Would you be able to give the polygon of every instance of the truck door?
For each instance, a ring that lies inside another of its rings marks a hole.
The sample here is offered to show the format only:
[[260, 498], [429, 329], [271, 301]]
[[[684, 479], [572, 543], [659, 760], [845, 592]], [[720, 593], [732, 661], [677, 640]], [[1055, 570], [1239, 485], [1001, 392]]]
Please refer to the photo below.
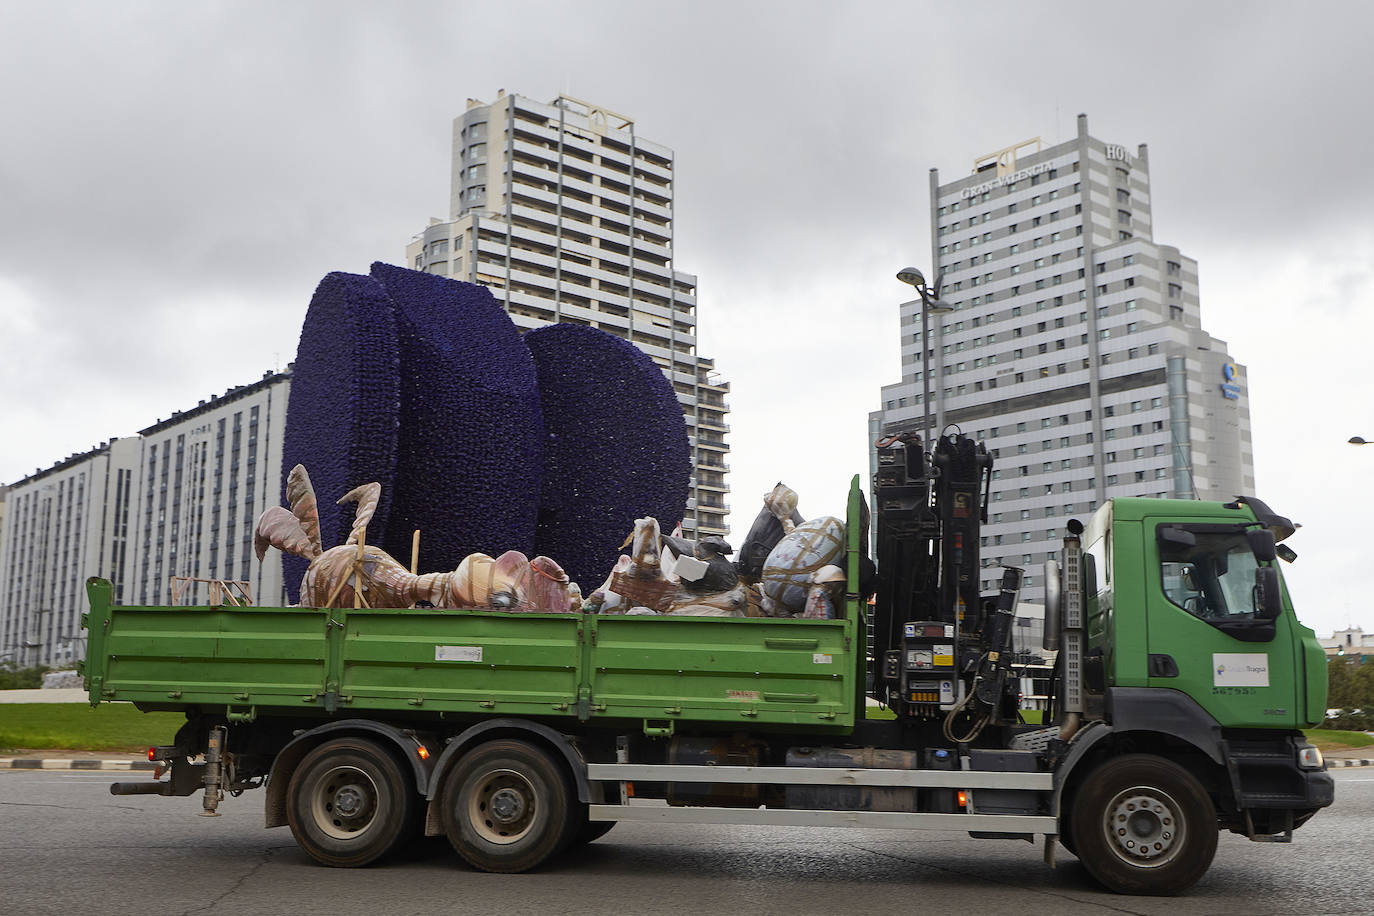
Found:
[[1225, 727], [1297, 727], [1299, 716], [1291, 611], [1286, 609], [1276, 620], [1263, 620], [1257, 605], [1255, 571], [1259, 565], [1240, 525], [1190, 523], [1181, 521], [1149, 520], [1146, 526], [1147, 675], [1149, 687], [1180, 689], [1192, 697]]

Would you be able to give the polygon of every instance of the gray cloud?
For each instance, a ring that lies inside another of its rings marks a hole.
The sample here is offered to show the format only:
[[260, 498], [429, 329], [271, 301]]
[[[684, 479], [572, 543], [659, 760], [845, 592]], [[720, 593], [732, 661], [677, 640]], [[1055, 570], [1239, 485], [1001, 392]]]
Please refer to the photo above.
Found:
[[[125, 434], [292, 358], [300, 319], [315, 285], [328, 270], [363, 271], [372, 259], [400, 261], [406, 240], [447, 208], [451, 122], [470, 96], [490, 101], [501, 87], [543, 100], [565, 91], [631, 115], [640, 134], [677, 151], [677, 266], [700, 275], [702, 347], [733, 384], [732, 481], [737, 529], [778, 475], [799, 487], [807, 511], [839, 511], [849, 474], [865, 470], [865, 417], [883, 384], [898, 379], [895, 269], [929, 262], [927, 169], [957, 177], [981, 154], [1025, 138], [1068, 139], [1080, 111], [1097, 137], [1151, 148], [1156, 240], [1179, 246], [1201, 263], [1204, 324], [1250, 366], [1261, 494], [1298, 517], [1317, 506], [1291, 459], [1295, 412], [1312, 443], [1374, 430], [1363, 373], [1340, 370], [1338, 399], [1310, 380], [1330, 377], [1334, 354], [1359, 366], [1374, 296], [1366, 265], [1371, 190], [1360, 169], [1373, 130], [1363, 95], [1374, 74], [1365, 46], [1374, 13], [1366, 4], [1155, 3], [1146, 7], [1072, 3], [977, 6], [952, 3], [413, 3], [391, 7], [356, 2], [8, 4], [0, 8], [0, 337], [0, 382], [9, 434], [0, 438], [0, 480], [12, 480], [110, 435]], [[1336, 514], [1322, 514], [1323, 550], [1303, 550], [1314, 607], [1348, 605], [1351, 572], [1320, 558], [1358, 534]], [[1345, 467], [1357, 457], [1339, 451], [1322, 459]]]

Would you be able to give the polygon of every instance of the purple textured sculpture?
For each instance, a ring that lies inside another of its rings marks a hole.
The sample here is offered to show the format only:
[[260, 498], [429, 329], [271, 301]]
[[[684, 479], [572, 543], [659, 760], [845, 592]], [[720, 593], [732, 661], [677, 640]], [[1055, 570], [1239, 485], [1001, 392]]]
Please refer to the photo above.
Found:
[[[397, 333], [393, 306], [381, 284], [368, 277], [336, 272], [327, 274], [316, 289], [303, 324], [294, 366], [283, 447], [283, 502], [286, 476], [297, 463], [307, 463], [321, 498], [318, 509], [321, 535], [325, 543], [340, 544], [348, 537], [354, 513], [351, 507], [340, 507], [334, 501], [362, 483], [377, 481], [387, 490], [395, 472], [399, 401]], [[299, 583], [309, 561], [288, 556], [283, 563], [286, 588], [293, 603], [298, 600]], [[388, 504], [384, 501], [377, 508], [373, 530], [380, 531], [386, 524]]]
[[376, 262], [370, 275], [383, 285], [395, 306], [400, 359], [401, 420], [394, 481], [390, 486], [391, 506], [382, 547], [405, 563], [409, 557], [412, 531], [421, 530], [421, 558], [426, 569], [454, 569], [469, 553], [501, 554], [510, 549], [533, 555], [543, 463], [543, 428], [534, 362], [514, 324], [486, 288]]
[[669, 532], [681, 520], [688, 494], [691, 463], [685, 419], [673, 388], [656, 363], [631, 343], [602, 331], [583, 326], [560, 324], [529, 331], [524, 339], [536, 362], [545, 429], [543, 485], [535, 552], [555, 558], [586, 595], [600, 585], [615, 564], [622, 540], [634, 529], [637, 517], [652, 516]]

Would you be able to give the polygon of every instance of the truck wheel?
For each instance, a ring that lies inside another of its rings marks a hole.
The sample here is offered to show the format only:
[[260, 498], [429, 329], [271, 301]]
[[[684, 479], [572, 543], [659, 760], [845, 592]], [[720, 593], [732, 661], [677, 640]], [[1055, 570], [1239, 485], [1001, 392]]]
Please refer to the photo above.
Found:
[[1155, 756], [1139, 754], [1109, 760], [1090, 773], [1076, 794], [1070, 817], [1070, 836], [1080, 860], [1092, 876], [1112, 891], [1129, 894], [1172, 895], [1190, 887], [1208, 870], [1216, 850], [1218, 830], [1214, 804], [1199, 782], [1178, 764]]
[[560, 767], [541, 749], [520, 740], [494, 740], [465, 755], [446, 778], [441, 811], [446, 834], [456, 851], [472, 866], [488, 872], [513, 873], [531, 870], [567, 845], [573, 825], [569, 806], [575, 803]]
[[418, 796], [397, 761], [383, 748], [367, 740], [347, 737], [324, 742], [307, 754], [293, 772], [288, 788], [287, 819], [294, 837], [303, 850], [321, 864], [336, 867], [356, 867], [366, 865], [389, 853], [412, 834], [419, 812]]

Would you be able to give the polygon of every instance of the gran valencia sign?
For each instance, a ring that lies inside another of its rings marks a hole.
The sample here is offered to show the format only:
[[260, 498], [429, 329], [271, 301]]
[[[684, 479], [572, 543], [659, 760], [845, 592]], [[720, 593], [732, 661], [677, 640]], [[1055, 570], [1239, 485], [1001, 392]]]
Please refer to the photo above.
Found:
[[966, 199], [976, 197], [988, 191], [1049, 171], [1051, 166], [1048, 162], [1026, 168], [979, 185], [963, 189], [962, 197]]

